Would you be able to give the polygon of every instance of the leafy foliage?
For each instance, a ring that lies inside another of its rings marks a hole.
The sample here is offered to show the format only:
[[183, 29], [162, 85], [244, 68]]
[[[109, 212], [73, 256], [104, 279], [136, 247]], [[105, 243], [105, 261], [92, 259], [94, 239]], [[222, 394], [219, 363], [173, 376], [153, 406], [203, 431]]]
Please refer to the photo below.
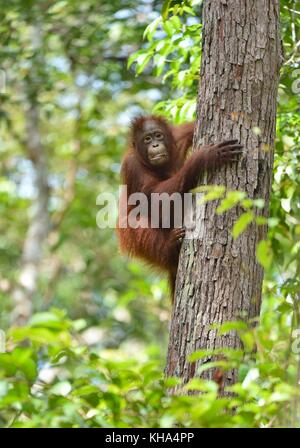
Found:
[[[225, 332], [237, 330], [244, 344], [245, 351], [222, 350], [223, 361], [205, 364], [205, 369], [215, 365], [224, 369], [239, 368], [239, 381], [227, 390], [235, 395], [219, 399], [217, 383], [194, 378], [184, 386], [175, 378], [163, 379], [160, 366], [152, 355], [143, 361], [137, 358], [128, 359], [126, 354], [120, 350], [99, 350], [87, 347], [83, 338], [86, 322], [82, 320], [70, 321], [61, 310], [53, 309], [45, 313], [36, 314], [26, 327], [10, 330], [8, 337], [9, 352], [0, 354], [0, 420], [3, 426], [22, 427], [210, 427], [252, 427], [279, 426], [284, 424], [293, 406], [297, 404], [299, 390], [294, 386], [297, 373], [296, 364], [291, 364], [288, 352], [288, 339], [278, 339], [278, 328], [281, 324], [281, 314], [275, 313], [272, 322], [265, 322], [263, 328], [251, 329], [240, 323], [224, 324], [220, 331]], [[168, 390], [176, 385], [182, 388], [188, 396], [173, 396], [168, 394]], [[214, 353], [203, 351], [191, 355], [191, 362]], [[256, 358], [252, 355], [254, 347], [258, 348]], [[272, 326], [272, 330], [267, 338], [267, 328]], [[201, 391], [201, 396], [195, 396], [194, 391]]]

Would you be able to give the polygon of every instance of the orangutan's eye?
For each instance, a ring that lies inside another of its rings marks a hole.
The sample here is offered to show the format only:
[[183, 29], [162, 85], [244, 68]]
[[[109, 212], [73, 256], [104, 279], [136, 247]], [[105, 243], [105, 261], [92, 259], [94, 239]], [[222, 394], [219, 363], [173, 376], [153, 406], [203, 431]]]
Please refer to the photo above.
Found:
[[150, 143], [152, 139], [151, 138], [150, 136], [146, 136], [144, 139], [145, 144], [146, 143]]
[[163, 134], [159, 132], [158, 131], [155, 135], [156, 139], [161, 140], [163, 139]]

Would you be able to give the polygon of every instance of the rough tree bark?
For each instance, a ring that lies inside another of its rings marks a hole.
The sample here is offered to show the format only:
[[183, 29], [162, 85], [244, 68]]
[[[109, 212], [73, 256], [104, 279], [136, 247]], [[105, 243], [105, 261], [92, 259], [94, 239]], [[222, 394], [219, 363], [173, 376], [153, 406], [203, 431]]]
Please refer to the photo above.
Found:
[[[203, 11], [203, 41], [200, 85], [197, 110], [198, 124], [194, 141], [194, 150], [204, 144], [235, 138], [245, 145], [245, 155], [238, 164], [223, 168], [213, 174], [208, 174], [200, 183], [211, 185], [225, 185], [227, 189], [245, 191], [250, 198], [263, 198], [266, 204], [262, 214], [267, 217], [272, 174], [277, 92], [279, 73], [282, 58], [279, 21], [279, 2], [275, 0], [205, 0]], [[260, 311], [263, 270], [256, 260], [255, 251], [257, 243], [265, 236], [266, 228], [251, 225], [235, 242], [231, 235], [232, 226], [243, 211], [237, 207], [219, 216], [214, 213], [219, 201], [213, 201], [197, 207], [197, 215], [200, 222], [200, 232], [197, 239], [186, 239], [183, 243], [177, 276], [176, 293], [172, 316], [167, 360], [166, 375], [182, 377], [185, 383], [197, 373], [197, 367], [208, 359], [192, 364], [187, 361], [187, 356], [196, 350], [226, 347], [234, 348], [242, 346], [236, 334], [219, 336], [210, 324], [236, 320], [242, 315], [247, 319], [258, 316]], [[235, 380], [235, 372], [227, 372], [224, 384], [232, 384]], [[201, 376], [212, 379], [213, 372], [209, 369]], [[260, 136], [254, 129], [260, 128]]]

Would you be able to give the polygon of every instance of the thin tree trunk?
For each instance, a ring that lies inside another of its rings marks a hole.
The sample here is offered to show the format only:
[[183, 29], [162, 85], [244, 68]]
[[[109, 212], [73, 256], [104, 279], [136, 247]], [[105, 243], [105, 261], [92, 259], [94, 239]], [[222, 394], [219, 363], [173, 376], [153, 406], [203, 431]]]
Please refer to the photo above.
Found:
[[40, 113], [38, 101], [38, 76], [37, 71], [43, 63], [43, 54], [41, 48], [42, 37], [40, 24], [34, 23], [32, 26], [32, 31], [31, 38], [33, 47], [37, 52], [36, 58], [31, 69], [31, 73], [24, 83], [24, 100], [26, 107], [24, 116], [25, 120], [25, 150], [32, 163], [34, 178], [35, 194], [32, 205], [31, 212], [30, 221], [23, 247], [20, 271], [16, 286], [12, 293], [13, 304], [14, 306], [11, 317], [12, 324], [17, 325], [22, 325], [27, 322], [32, 313], [32, 296], [36, 292], [40, 265], [43, 253], [43, 245], [49, 231], [49, 214], [48, 210], [49, 200], [48, 171], [46, 150], [42, 143], [40, 128]]
[[35, 196], [32, 206], [32, 213], [23, 248], [20, 272], [17, 284], [12, 295], [14, 304], [14, 308], [12, 314], [12, 323], [16, 325], [22, 325], [27, 322], [32, 313], [32, 297], [36, 290], [40, 264], [43, 252], [43, 244], [49, 232], [49, 215], [48, 210], [49, 196], [48, 175], [47, 162], [45, 153], [45, 149], [42, 144], [39, 129], [39, 110], [37, 105], [33, 100], [26, 114], [27, 144], [26, 148], [29, 156], [33, 164], [35, 180]]
[[[194, 141], [194, 150], [204, 144], [236, 137], [245, 147], [245, 157], [236, 165], [226, 167], [206, 176], [201, 183], [211, 185], [225, 185], [227, 189], [245, 191], [250, 198], [263, 198], [266, 204], [262, 214], [267, 217], [272, 174], [278, 79], [282, 56], [279, 25], [279, 2], [275, 0], [205, 0], [203, 12], [203, 47], [198, 105], [198, 124]], [[220, 337], [215, 329], [211, 329], [211, 324], [258, 316], [260, 311], [263, 270], [256, 260], [255, 249], [258, 242], [265, 236], [266, 227], [251, 225], [235, 242], [231, 235], [232, 226], [243, 211], [238, 206], [219, 216], [215, 212], [219, 201], [213, 201], [196, 207], [200, 223], [200, 233], [196, 240], [186, 239], [182, 247], [177, 279], [176, 294], [172, 317], [167, 361], [166, 374], [182, 377], [185, 383], [197, 373], [197, 367], [208, 359], [192, 364], [187, 361], [187, 356], [196, 350], [225, 347], [234, 348], [242, 346], [235, 332]], [[227, 372], [224, 384], [232, 384], [235, 380], [236, 372]], [[213, 371], [204, 371], [203, 378], [212, 378]], [[260, 134], [256, 133], [254, 128], [260, 128]]]

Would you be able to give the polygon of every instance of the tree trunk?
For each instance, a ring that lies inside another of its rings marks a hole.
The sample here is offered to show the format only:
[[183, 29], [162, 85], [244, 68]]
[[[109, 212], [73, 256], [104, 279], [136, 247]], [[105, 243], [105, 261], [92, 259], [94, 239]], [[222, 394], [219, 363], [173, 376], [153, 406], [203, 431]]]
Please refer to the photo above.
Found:
[[49, 211], [48, 213], [49, 199], [48, 170], [46, 149], [43, 144], [40, 129], [40, 112], [38, 100], [38, 87], [36, 81], [39, 78], [37, 72], [43, 64], [43, 53], [41, 47], [42, 36], [40, 24], [34, 23], [32, 27], [31, 41], [36, 53], [36, 59], [29, 76], [24, 83], [25, 123], [25, 150], [29, 159], [31, 160], [34, 175], [35, 195], [32, 202], [31, 217], [24, 243], [19, 276], [15, 287], [12, 293], [13, 304], [14, 306], [11, 316], [12, 325], [24, 325], [31, 316], [33, 308], [32, 305], [32, 297], [36, 291], [41, 261], [43, 254], [43, 245], [49, 231]]
[[36, 291], [41, 259], [43, 254], [43, 245], [49, 231], [49, 215], [48, 211], [49, 195], [47, 159], [45, 153], [45, 149], [42, 144], [39, 128], [39, 110], [37, 105], [33, 101], [30, 105], [26, 115], [27, 141], [26, 148], [33, 165], [35, 180], [35, 196], [32, 206], [32, 215], [23, 246], [23, 250], [19, 278], [12, 295], [14, 307], [11, 318], [13, 325], [25, 325], [32, 313], [32, 296]]
[[[267, 217], [272, 174], [276, 113], [276, 102], [279, 73], [282, 58], [279, 22], [279, 2], [275, 0], [205, 0], [203, 11], [203, 47], [201, 69], [201, 77], [197, 109], [198, 123], [194, 140], [194, 150], [205, 144], [235, 138], [245, 145], [245, 155], [238, 164], [225, 167], [213, 173], [208, 173], [201, 183], [207, 185], [225, 185], [227, 190], [245, 191], [249, 198], [262, 198], [266, 201], [262, 215]], [[167, 376], [180, 376], [186, 382], [197, 374], [197, 367], [208, 359], [192, 364], [187, 361], [187, 356], [197, 350], [225, 347], [232, 348], [242, 347], [239, 339], [234, 332], [220, 337], [210, 324], [258, 316], [260, 311], [263, 270], [256, 260], [255, 251], [256, 245], [266, 235], [266, 227], [251, 225], [234, 241], [231, 235], [232, 226], [243, 211], [238, 206], [221, 215], [215, 213], [219, 200], [196, 206], [201, 231], [195, 239], [186, 238], [182, 246], [177, 278], [175, 299], [172, 316], [166, 371]], [[236, 372], [225, 372], [224, 385], [232, 384], [235, 380]], [[205, 378], [213, 378], [212, 369], [201, 375]]]

